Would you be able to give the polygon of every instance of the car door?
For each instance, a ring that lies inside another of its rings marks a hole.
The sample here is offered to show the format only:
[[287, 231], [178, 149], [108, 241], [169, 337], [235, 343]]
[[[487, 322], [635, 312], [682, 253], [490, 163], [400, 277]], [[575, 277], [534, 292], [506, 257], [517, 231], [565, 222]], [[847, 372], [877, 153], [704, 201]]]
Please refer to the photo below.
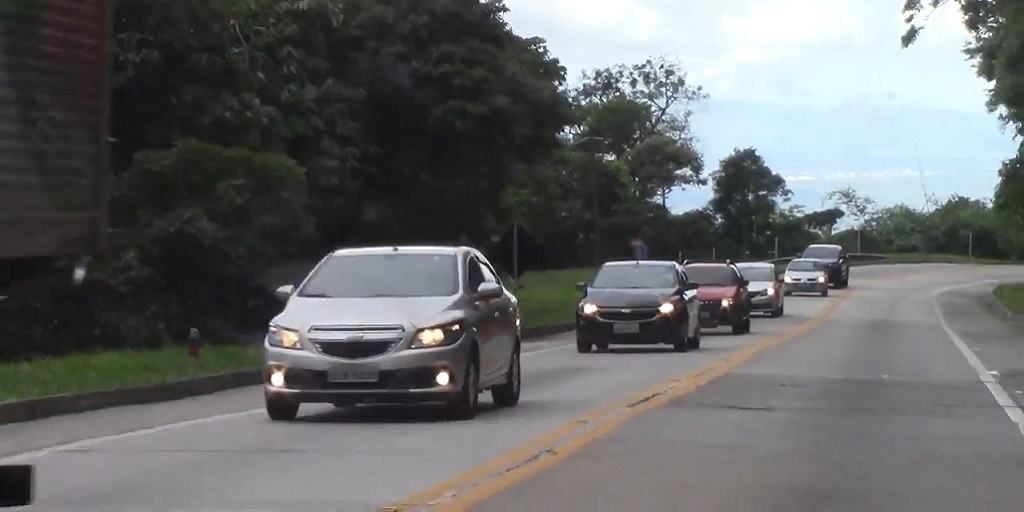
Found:
[[473, 326], [479, 346], [479, 368], [481, 384], [486, 382], [489, 374], [493, 372], [494, 360], [494, 351], [493, 347], [498, 328], [497, 307], [497, 300], [482, 300], [476, 297], [476, 293], [480, 286], [485, 280], [483, 268], [474, 256], [469, 256], [466, 261], [466, 281], [467, 292], [473, 298], [475, 315]]
[[682, 289], [681, 300], [687, 312], [688, 324], [687, 336], [695, 336], [699, 321], [699, 316], [700, 302], [697, 298], [697, 293], [696, 289], [685, 289], [690, 282], [688, 276], [683, 268], [679, 266], [678, 270], [680, 287]]
[[502, 287], [503, 295], [497, 302], [499, 343], [495, 343], [496, 355], [496, 378], [503, 382], [508, 372], [512, 354], [519, 331], [519, 326], [517, 322], [519, 315], [517, 300], [505, 287], [493, 265], [482, 255], [477, 255], [483, 268], [486, 281], [492, 281]]
[[[512, 346], [511, 335], [505, 325], [509, 314], [510, 300], [505, 293], [499, 298], [476, 301], [481, 314], [480, 321], [485, 328], [478, 328], [480, 345], [481, 371], [481, 382], [489, 384], [505, 373]], [[483, 283], [487, 282], [501, 285], [495, 273], [476, 256], [472, 256], [469, 261], [478, 269]]]

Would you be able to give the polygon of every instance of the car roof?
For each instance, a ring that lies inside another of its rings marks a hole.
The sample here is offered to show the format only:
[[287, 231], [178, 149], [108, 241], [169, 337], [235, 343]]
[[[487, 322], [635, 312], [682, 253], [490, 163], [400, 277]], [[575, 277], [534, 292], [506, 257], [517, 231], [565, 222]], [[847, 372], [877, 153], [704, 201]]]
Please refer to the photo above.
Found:
[[741, 267], [774, 267], [774, 264], [766, 262], [741, 262], [734, 265]]
[[697, 267], [734, 267], [737, 265], [733, 263], [719, 262], [694, 262], [683, 265], [686, 267], [694, 266]]
[[835, 244], [812, 244], [807, 246], [807, 248], [817, 247], [824, 248], [842, 249], [841, 245]]
[[816, 263], [820, 264], [821, 262], [819, 260], [811, 258], [794, 258], [794, 259], [790, 261], [790, 263], [797, 262], [807, 262]]
[[461, 246], [416, 246], [410, 245], [408, 246], [386, 246], [364, 247], [337, 249], [330, 254], [334, 256], [361, 255], [391, 254], [396, 253], [419, 254], [446, 254], [455, 255], [467, 252], [475, 252], [472, 248]]
[[644, 265], [651, 266], [649, 265], [662, 266], [677, 266], [676, 262], [668, 260], [618, 260], [614, 261], [608, 261], [601, 266], [616, 266], [639, 265]]

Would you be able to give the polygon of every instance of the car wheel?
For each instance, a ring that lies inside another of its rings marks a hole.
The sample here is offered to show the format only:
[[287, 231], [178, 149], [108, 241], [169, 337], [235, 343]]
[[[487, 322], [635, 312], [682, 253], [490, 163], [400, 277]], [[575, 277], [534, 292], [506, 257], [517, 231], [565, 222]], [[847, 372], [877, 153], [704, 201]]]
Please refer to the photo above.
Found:
[[774, 318], [778, 318], [783, 316], [784, 314], [784, 304], [780, 305], [777, 309], [772, 312], [771, 317]]
[[299, 403], [279, 398], [273, 398], [269, 396], [265, 396], [265, 409], [270, 419], [274, 421], [292, 421], [296, 419], [300, 405]]
[[784, 291], [784, 296], [791, 296], [792, 294], [792, 292], [786, 291], [785, 293]]
[[821, 296], [823, 297], [827, 297], [829, 293], [829, 291], [827, 288], [821, 291]]
[[477, 404], [479, 396], [478, 386], [479, 380], [479, 373], [475, 361], [471, 360], [467, 365], [464, 381], [457, 398], [449, 405], [449, 411], [454, 418], [460, 420], [468, 420], [474, 418], [477, 410]]
[[733, 334], [744, 334], [743, 326], [744, 328], [743, 320], [739, 320], [732, 323], [731, 329]]
[[700, 349], [701, 345], [701, 341], [702, 331], [699, 323], [696, 328], [694, 336], [689, 340], [690, 348], [695, 350]]
[[594, 345], [598, 352], [607, 352], [609, 348], [609, 344], [607, 343], [598, 343]]
[[491, 393], [494, 403], [501, 407], [511, 407], [515, 406], [519, 403], [521, 388], [520, 352], [517, 347], [512, 355], [506, 383], [492, 389]]
[[751, 331], [751, 318], [749, 312], [748, 313], [743, 322], [743, 332], [746, 333], [750, 333]]
[[578, 353], [590, 353], [593, 348], [593, 344], [584, 341], [577, 336], [576, 344]]
[[688, 332], [688, 326], [684, 325], [678, 333], [673, 341], [673, 350], [676, 352], [688, 352], [690, 345], [690, 338], [687, 336]]

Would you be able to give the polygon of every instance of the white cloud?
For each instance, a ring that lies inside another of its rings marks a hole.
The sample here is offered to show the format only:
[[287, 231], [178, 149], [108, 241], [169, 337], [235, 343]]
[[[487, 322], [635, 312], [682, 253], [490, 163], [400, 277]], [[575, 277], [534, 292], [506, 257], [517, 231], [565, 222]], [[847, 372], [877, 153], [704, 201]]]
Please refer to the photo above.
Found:
[[861, 171], [837, 171], [817, 173], [803, 173], [783, 176], [788, 183], [817, 182], [841, 182], [862, 183], [866, 182], [879, 183], [894, 183], [912, 180], [919, 180], [922, 175], [926, 177], [947, 175], [949, 173], [929, 171], [920, 172], [912, 169], [904, 169], [900, 170], [885, 170], [865, 172]]

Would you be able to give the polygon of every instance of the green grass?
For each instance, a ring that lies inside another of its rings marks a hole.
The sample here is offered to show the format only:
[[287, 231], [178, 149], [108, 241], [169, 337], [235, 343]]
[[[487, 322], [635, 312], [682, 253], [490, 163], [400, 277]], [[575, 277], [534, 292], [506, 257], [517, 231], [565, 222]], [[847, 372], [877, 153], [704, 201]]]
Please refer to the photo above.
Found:
[[1024, 314], [1024, 284], [1002, 284], [995, 287], [993, 294], [998, 301], [1010, 312], [1016, 314]]
[[535, 327], [571, 323], [575, 322], [575, 312], [582, 294], [574, 288], [576, 283], [590, 280], [594, 276], [596, 268], [575, 269], [529, 272], [524, 275], [513, 292], [519, 300], [523, 327]]
[[188, 357], [187, 348], [178, 346], [148, 351], [110, 351], [80, 354], [15, 363], [0, 363], [0, 402], [52, 395], [87, 392], [168, 382], [189, 378], [247, 369], [258, 368], [262, 363], [261, 345], [210, 346], [202, 346], [198, 361]]

